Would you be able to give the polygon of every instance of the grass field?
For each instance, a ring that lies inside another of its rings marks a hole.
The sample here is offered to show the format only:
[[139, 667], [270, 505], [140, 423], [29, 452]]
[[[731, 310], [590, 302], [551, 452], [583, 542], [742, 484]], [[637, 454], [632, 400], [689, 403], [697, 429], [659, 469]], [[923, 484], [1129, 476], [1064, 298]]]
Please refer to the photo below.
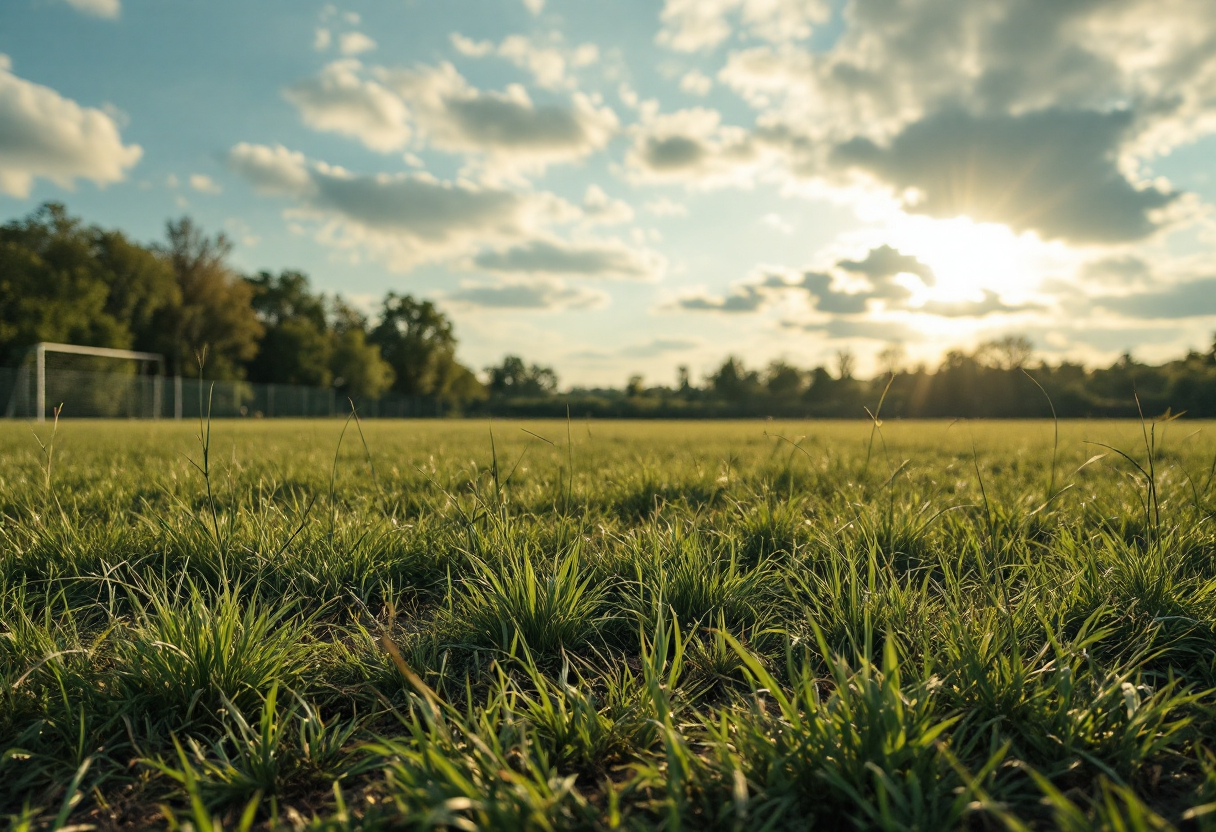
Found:
[[1057, 450], [1052, 423], [779, 423], [493, 423], [234, 422], [196, 423], [63, 423], [38, 427], [0, 423], [0, 815], [14, 828], [563, 829], [1216, 829], [1216, 424], [1168, 423], [1060, 423]]

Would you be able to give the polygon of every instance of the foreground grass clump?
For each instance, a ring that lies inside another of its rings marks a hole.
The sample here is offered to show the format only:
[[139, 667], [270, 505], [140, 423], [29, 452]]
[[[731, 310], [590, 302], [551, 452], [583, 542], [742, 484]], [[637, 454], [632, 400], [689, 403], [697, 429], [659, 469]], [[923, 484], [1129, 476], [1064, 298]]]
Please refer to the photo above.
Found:
[[1057, 445], [1051, 423], [523, 423], [374, 422], [214, 422], [200, 442], [192, 425], [66, 422], [32, 437], [28, 425], [0, 424], [0, 824], [15, 829], [614, 829], [1216, 829], [1216, 426], [1202, 423], [1061, 423]]

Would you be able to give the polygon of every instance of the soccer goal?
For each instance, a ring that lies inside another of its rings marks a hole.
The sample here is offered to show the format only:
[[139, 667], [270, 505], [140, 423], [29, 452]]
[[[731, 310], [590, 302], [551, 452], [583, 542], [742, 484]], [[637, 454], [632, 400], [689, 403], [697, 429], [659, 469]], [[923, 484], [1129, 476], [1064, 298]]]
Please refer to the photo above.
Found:
[[75, 417], [116, 418], [160, 418], [164, 407], [164, 356], [154, 353], [43, 342], [33, 345], [22, 363], [13, 375], [6, 416], [10, 418], [31, 418], [42, 423], [62, 404], [66, 415]]

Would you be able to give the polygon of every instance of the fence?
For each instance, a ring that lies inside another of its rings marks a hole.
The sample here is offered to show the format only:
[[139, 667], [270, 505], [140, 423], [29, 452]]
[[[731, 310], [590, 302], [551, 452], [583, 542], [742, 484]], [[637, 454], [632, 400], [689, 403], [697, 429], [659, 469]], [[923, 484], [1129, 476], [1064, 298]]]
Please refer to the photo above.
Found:
[[[335, 389], [294, 385], [188, 379], [143, 375], [66, 370], [47, 373], [43, 416], [50, 418], [53, 409], [62, 404], [65, 418], [174, 418], [195, 419], [208, 413], [217, 418], [307, 418], [345, 416], [352, 405], [345, 394]], [[0, 368], [0, 416], [36, 421], [39, 412], [34, 375], [28, 368]], [[354, 399], [361, 418], [426, 418], [446, 415], [445, 404], [432, 398], [390, 394], [378, 399]]]

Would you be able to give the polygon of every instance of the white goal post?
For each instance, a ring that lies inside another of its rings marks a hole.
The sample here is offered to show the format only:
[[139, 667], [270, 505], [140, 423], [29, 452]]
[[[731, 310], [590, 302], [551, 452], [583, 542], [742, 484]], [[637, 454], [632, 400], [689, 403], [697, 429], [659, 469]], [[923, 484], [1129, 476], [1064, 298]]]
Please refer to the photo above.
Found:
[[162, 380], [165, 363], [163, 354], [45, 342], [40, 342], [30, 348], [35, 364], [35, 396], [36, 422], [43, 423], [46, 417], [46, 353], [57, 353], [130, 360], [154, 364], [156, 369], [153, 379], [153, 418], [158, 419], [161, 415]]

